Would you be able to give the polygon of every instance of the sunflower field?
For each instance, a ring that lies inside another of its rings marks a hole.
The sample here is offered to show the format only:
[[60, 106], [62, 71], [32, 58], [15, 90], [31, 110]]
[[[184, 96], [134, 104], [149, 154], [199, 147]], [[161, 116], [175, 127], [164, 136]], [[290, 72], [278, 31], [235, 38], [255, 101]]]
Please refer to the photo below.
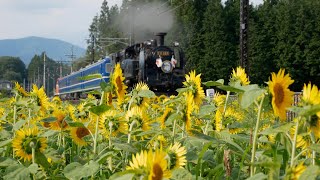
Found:
[[[193, 71], [186, 75], [182, 88], [177, 90], [178, 94], [173, 96], [155, 95], [144, 82], [139, 83], [129, 92], [124, 83], [124, 79], [120, 66], [116, 65], [108, 83], [101, 83], [101, 90], [93, 92], [78, 103], [62, 101], [57, 97], [49, 99], [43, 89], [33, 85], [32, 91], [27, 92], [16, 82], [13, 98], [0, 100], [0, 179], [107, 179], [120, 180], [139, 179], [143, 180], [178, 179], [182, 180], [195, 179], [311, 179], [319, 178], [320, 170], [319, 154], [320, 150], [320, 93], [316, 85], [309, 83], [304, 85], [298, 104], [293, 106], [293, 93], [288, 87], [295, 81], [282, 69], [277, 73], [272, 73], [264, 88], [250, 83], [245, 71], [240, 67], [234, 69], [228, 83], [222, 80], [202, 82], [200, 75]], [[220, 89], [221, 94], [217, 93], [211, 98], [204, 96], [204, 86]], [[295, 114], [294, 118], [288, 119], [288, 111]]]

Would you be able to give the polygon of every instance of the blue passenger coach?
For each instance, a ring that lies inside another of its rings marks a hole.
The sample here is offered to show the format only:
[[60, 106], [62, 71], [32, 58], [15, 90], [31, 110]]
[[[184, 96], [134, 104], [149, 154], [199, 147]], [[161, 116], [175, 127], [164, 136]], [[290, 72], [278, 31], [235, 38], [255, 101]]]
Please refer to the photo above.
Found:
[[[100, 88], [100, 84], [102, 81], [109, 82], [110, 74], [112, 70], [112, 63], [110, 58], [108, 57], [105, 58], [78, 71], [74, 72], [67, 76], [58, 79], [56, 84], [56, 88], [55, 95], [58, 95], [65, 98], [66, 97], [79, 98], [82, 94], [84, 92]], [[83, 80], [83, 77], [93, 74], [100, 74], [103, 76], [100, 78], [96, 78], [87, 80]]]

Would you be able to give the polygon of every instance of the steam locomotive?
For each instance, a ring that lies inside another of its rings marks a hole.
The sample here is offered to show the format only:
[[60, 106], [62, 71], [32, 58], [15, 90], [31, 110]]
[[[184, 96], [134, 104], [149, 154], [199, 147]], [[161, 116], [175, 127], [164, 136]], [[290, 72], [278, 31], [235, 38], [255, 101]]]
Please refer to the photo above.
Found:
[[184, 68], [186, 62], [185, 61], [183, 52], [179, 46], [179, 45], [176, 41], [171, 47], [167, 46], [164, 46], [164, 37], [167, 33], [156, 33], [156, 39], [149, 40], [142, 43], [138, 43], [128, 47], [122, 51], [117, 53], [111, 54], [111, 58], [113, 63], [121, 63], [121, 67], [124, 75], [126, 79], [125, 83], [128, 87], [132, 87], [138, 82], [144, 82], [148, 85], [151, 90], [160, 92], [175, 91], [177, 88], [182, 87], [182, 83], [184, 80], [185, 71]]
[[[155, 35], [159, 38], [132, 45], [121, 51], [113, 54], [101, 60], [67, 76], [58, 79], [56, 84], [55, 93], [63, 98], [78, 98], [82, 96], [84, 92], [100, 88], [100, 82], [103, 81], [108, 82], [114, 66], [116, 63], [120, 63], [125, 79], [125, 83], [131, 90], [137, 82], [145, 82], [151, 90], [159, 92], [174, 92], [177, 88], [182, 87], [182, 83], [184, 80], [185, 72], [184, 68], [185, 64], [184, 54], [176, 42], [172, 47], [164, 46], [164, 37], [167, 33], [159, 33]], [[91, 74], [96, 74], [100, 73], [103, 77], [86, 80], [82, 78]]]

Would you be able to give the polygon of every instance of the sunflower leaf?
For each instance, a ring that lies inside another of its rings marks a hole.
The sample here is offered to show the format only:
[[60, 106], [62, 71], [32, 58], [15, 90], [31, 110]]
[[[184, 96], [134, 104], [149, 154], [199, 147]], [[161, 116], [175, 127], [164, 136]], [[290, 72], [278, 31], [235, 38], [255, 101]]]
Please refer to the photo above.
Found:
[[50, 122], [56, 121], [58, 119], [55, 117], [48, 117], [41, 120], [41, 121], [49, 123]]
[[81, 165], [81, 164], [77, 162], [73, 162], [69, 164], [65, 167], [63, 171], [65, 176], [66, 177], [70, 179], [81, 179], [85, 177], [92, 176], [99, 170], [99, 163], [96, 162], [92, 160], [91, 161], [85, 164], [86, 165]]
[[299, 178], [300, 179], [316, 179], [319, 174], [320, 174], [320, 170], [318, 166], [313, 165], [309, 165], [311, 166], [308, 166], [304, 172], [303, 172]]
[[13, 159], [6, 157], [0, 157], [0, 167], [6, 167], [17, 164], [17, 163], [18, 162]]
[[10, 142], [11, 144], [12, 139], [7, 139], [9, 140], [1, 141], [0, 143], [0, 147], [2, 147], [8, 145]]
[[83, 123], [79, 122], [70, 121], [66, 121], [69, 126], [74, 127], [85, 127]]
[[110, 84], [105, 82], [106, 81], [101, 81], [100, 86], [102, 90], [102, 91], [107, 92], [111, 92], [111, 88]]
[[50, 164], [47, 160], [46, 156], [42, 153], [38, 151], [36, 151], [35, 155], [35, 159], [36, 163], [40, 164], [42, 166], [46, 169], [48, 169], [50, 166]]
[[179, 180], [192, 179], [192, 174], [187, 170], [183, 168], [180, 168], [173, 170], [171, 179]]
[[92, 113], [93, 113], [97, 115], [100, 115], [110, 109], [110, 106], [108, 106], [104, 104], [101, 105], [92, 107], [89, 109]]
[[223, 85], [221, 86], [217, 86], [218, 88], [226, 91], [234, 92], [238, 93], [243, 92], [243, 90], [238, 88], [236, 88], [231, 86]]
[[69, 164], [64, 168], [63, 172], [65, 177], [69, 178], [70, 179], [76, 179], [74, 180], [81, 179], [83, 177], [82, 166], [80, 163], [76, 162], [73, 162]]
[[182, 93], [186, 92], [190, 89], [186, 88], [179, 88], [175, 90], [180, 94], [181, 93]]
[[320, 111], [320, 105], [314, 105], [312, 106], [306, 106], [301, 110], [303, 111], [300, 111], [299, 115], [302, 116], [311, 116], [315, 114]]
[[216, 107], [213, 105], [205, 105], [200, 107], [199, 116], [201, 118], [210, 118], [215, 112]]
[[138, 96], [143, 97], [150, 98], [155, 97], [155, 93], [154, 92], [150, 90], [144, 89], [145, 90], [140, 90], [138, 94]]
[[260, 172], [261, 173], [256, 174], [253, 176], [247, 179], [248, 180], [261, 180], [268, 179], [268, 176]]
[[29, 180], [30, 178], [30, 173], [29, 169], [24, 166], [20, 164], [16, 164], [12, 165], [6, 168], [5, 176], [3, 176], [3, 179], [6, 180], [18, 179]]
[[138, 152], [138, 151], [135, 147], [130, 144], [124, 143], [126, 144], [122, 143], [113, 143], [115, 147], [116, 148], [117, 148], [124, 151], [134, 153]]
[[224, 84], [224, 80], [222, 79], [221, 79], [217, 81], [209, 81], [201, 83], [208, 87], [213, 86], [222, 86]]
[[320, 153], [320, 144], [311, 144], [309, 147], [310, 149], [319, 153]]
[[15, 130], [19, 130], [26, 122], [26, 120], [19, 120], [15, 125], [14, 123], [13, 129]]
[[109, 179], [112, 180], [132, 180], [135, 174], [137, 174], [137, 171], [139, 170], [124, 170], [126, 171], [121, 171], [112, 175]]
[[271, 127], [266, 129], [261, 132], [260, 133], [260, 134], [267, 135], [274, 134], [282, 132], [287, 132], [289, 128], [290, 129], [293, 125], [293, 123], [287, 123], [283, 125], [275, 128]]
[[38, 164], [36, 163], [31, 164], [28, 168], [29, 170], [32, 174], [36, 174], [39, 168], [38, 169]]

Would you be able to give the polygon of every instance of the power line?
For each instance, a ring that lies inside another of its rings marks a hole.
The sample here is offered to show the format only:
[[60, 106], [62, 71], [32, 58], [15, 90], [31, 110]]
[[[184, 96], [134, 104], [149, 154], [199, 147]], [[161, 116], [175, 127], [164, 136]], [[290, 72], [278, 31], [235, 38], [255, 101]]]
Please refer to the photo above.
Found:
[[71, 54], [67, 54], [64, 56], [71, 58], [71, 74], [73, 71], [73, 61], [76, 57], [76, 55], [74, 55], [74, 50], [73, 52], [74, 46], [72, 46], [71, 49]]

